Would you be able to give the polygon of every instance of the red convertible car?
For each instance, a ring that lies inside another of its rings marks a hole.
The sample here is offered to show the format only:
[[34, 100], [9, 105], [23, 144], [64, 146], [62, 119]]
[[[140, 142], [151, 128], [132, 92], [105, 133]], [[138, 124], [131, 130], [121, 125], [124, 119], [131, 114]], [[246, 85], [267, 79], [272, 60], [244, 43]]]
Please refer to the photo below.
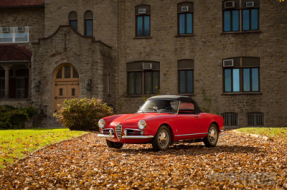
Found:
[[205, 146], [210, 147], [216, 146], [219, 137], [219, 133], [223, 131], [223, 117], [213, 114], [202, 112], [194, 100], [187, 96], [165, 95], [160, 95], [149, 98], [139, 110], [137, 113], [131, 114], [126, 114], [110, 116], [99, 120], [98, 124], [100, 129], [100, 134], [97, 136], [106, 138], [107, 145], [111, 148], [116, 148], [120, 149], [125, 144], [136, 144], [151, 143], [154, 150], [166, 150], [172, 143], [181, 142], [204, 142]]

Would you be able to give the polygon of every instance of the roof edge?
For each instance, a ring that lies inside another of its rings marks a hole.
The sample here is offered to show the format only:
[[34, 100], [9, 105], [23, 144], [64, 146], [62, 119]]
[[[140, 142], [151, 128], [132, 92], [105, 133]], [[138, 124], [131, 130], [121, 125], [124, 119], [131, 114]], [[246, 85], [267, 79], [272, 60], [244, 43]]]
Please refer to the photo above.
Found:
[[83, 38], [87, 39], [91, 39], [91, 42], [94, 43], [99, 43], [111, 49], [112, 49], [112, 47], [106, 44], [99, 40], [95, 40], [95, 37], [88, 37], [81, 34], [73, 27], [70, 25], [59, 25], [58, 29], [51, 35], [45, 38], [40, 38], [39, 37], [38, 42], [32, 42], [32, 45], [40, 45], [40, 42], [43, 40], [47, 40], [53, 37], [58, 33], [61, 28], [65, 28], [68, 27], [72, 29], [74, 33]]

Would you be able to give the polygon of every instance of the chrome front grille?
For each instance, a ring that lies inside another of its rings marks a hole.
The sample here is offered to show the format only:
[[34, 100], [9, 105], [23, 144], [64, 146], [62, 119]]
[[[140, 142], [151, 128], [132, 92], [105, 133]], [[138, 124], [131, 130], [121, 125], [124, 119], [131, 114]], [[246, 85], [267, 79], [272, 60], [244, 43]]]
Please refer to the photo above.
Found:
[[119, 141], [121, 140], [122, 136], [122, 127], [119, 123], [115, 128], [116, 130], [116, 134]]

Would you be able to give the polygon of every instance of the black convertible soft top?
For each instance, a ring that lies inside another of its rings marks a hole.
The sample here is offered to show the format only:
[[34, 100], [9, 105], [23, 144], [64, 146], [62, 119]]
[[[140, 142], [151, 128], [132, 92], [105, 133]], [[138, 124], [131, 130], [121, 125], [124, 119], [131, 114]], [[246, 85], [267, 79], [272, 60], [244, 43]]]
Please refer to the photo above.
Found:
[[187, 96], [171, 95], [157, 95], [159, 96], [154, 96], [148, 99], [149, 100], [175, 100], [183, 102], [193, 103], [194, 105], [195, 112], [198, 113], [202, 112], [200, 108], [199, 108], [197, 104], [191, 97]]

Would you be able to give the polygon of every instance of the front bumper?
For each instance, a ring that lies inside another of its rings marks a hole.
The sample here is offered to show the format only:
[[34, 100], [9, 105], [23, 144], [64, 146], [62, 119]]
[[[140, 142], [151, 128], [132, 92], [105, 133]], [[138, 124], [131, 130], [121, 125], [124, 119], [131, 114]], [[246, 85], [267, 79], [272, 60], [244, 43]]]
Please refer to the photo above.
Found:
[[[122, 139], [151, 139], [155, 137], [151, 135], [150, 135], [146, 136], [122, 136]], [[115, 135], [101, 134], [96, 135], [99, 137], [106, 138], [115, 138]]]

